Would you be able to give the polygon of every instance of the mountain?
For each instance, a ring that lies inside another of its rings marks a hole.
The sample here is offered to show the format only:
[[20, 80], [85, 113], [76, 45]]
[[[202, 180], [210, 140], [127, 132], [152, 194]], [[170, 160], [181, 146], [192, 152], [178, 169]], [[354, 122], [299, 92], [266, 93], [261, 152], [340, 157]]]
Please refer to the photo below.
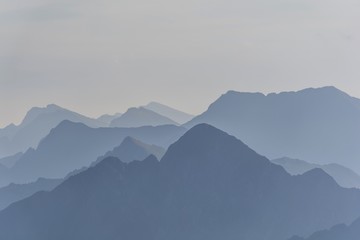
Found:
[[334, 178], [334, 179], [340, 186], [350, 188], [354, 187], [356, 188], [360, 188], [360, 176], [350, 169], [345, 167], [338, 164], [330, 164], [322, 165], [309, 163], [305, 161], [301, 160], [284, 157], [279, 159], [272, 160], [272, 162], [281, 166], [289, 173], [292, 175], [297, 175], [302, 174], [312, 169], [319, 168], [323, 170], [327, 173]]
[[259, 93], [243, 93], [231, 91], [223, 95], [217, 100], [203, 113], [183, 126], [189, 128], [199, 123], [207, 123], [215, 126], [244, 140], [249, 146], [271, 159], [287, 156], [298, 159], [303, 159], [320, 164], [337, 163], [350, 168], [360, 174], [360, 149], [357, 145], [360, 141], [360, 101], [333, 87], [307, 89], [296, 92], [285, 92], [277, 94], [273, 93], [266, 95]]
[[23, 155], [23, 153], [21, 152], [16, 154], [15, 154], [11, 156], [2, 158], [0, 160], [0, 164], [1, 164], [9, 168], [10, 168], [15, 165], [15, 164]]
[[315, 233], [308, 238], [294, 237], [289, 240], [358, 240], [360, 236], [360, 218], [354, 222], [350, 225], [348, 226], [344, 224], [340, 224], [335, 226], [328, 230], [319, 231]]
[[150, 155], [153, 155], [159, 159], [165, 154], [165, 149], [161, 147], [144, 143], [134, 138], [130, 137], [126, 137], [123, 141], [119, 146], [114, 148], [113, 150], [108, 152], [103, 156], [98, 159], [97, 162], [109, 157], [115, 157], [121, 159], [121, 161], [127, 163], [136, 160], [142, 160], [146, 158]]
[[281, 167], [272, 163], [252, 150], [239, 140], [209, 125], [201, 124], [191, 129], [176, 142], [170, 146], [160, 162], [153, 155], [144, 160], [125, 163], [116, 158], [110, 157], [81, 173], [69, 178], [51, 192], [41, 192], [14, 204], [0, 212], [0, 239], [23, 240], [58, 240], [62, 239], [93, 240], [103, 239], [108, 240], [126, 239], [147, 240], [216, 240], [220, 239], [227, 240], [243, 239], [250, 240], [278, 240], [287, 239], [294, 235], [306, 236], [320, 229], [325, 229], [339, 223], [350, 223], [360, 215], [360, 190], [340, 188], [331, 177], [319, 168], [298, 176], [291, 176]]
[[152, 111], [164, 116], [169, 117], [167, 118], [171, 119], [180, 124], [183, 124], [191, 120], [194, 116], [189, 114], [175, 109], [165, 105], [155, 102], [151, 102], [145, 106], [143, 107], [145, 108]]
[[149, 126], [172, 125], [179, 125], [179, 124], [172, 120], [168, 118], [157, 113], [142, 107], [138, 107], [140, 108], [132, 108], [128, 109], [125, 113], [118, 118], [115, 119], [111, 121], [110, 126], [113, 127], [134, 127]]
[[74, 123], [66, 120], [61, 123], [48, 134], [40, 143], [37, 149], [31, 149], [24, 153], [24, 154], [9, 171], [7, 177], [0, 182], [0, 186], [4, 186], [10, 183], [26, 183], [34, 181], [39, 177], [46, 178], [62, 178], [71, 171], [89, 166], [93, 162], [100, 156], [119, 145], [126, 137], [130, 136], [145, 142], [151, 143], [165, 148], [178, 139], [186, 130], [185, 128], [170, 125], [154, 127], [126, 128], [91, 128], [81, 123]]
[[42, 191], [50, 191], [52, 190], [64, 180], [60, 179], [48, 179], [40, 178], [35, 182], [27, 184], [11, 184], [5, 187], [1, 188], [0, 189], [0, 210], [2, 210], [7, 207], [11, 204], [18, 201], [26, 198], [32, 195], [37, 192]]
[[52, 104], [44, 108], [35, 107], [28, 112], [22, 122], [19, 126], [11, 125], [3, 129], [0, 129], [0, 158], [13, 155], [19, 152], [24, 152], [30, 148], [36, 148], [40, 140], [48, 134], [52, 128], [56, 127], [58, 124], [64, 120], [69, 120], [75, 122], [80, 122], [92, 127], [106, 126], [104, 124], [98, 121], [60, 107], [56, 105]]
[[107, 125], [108, 126], [110, 125], [111, 121], [112, 121], [117, 118], [118, 118], [123, 114], [121, 113], [116, 113], [112, 115], [106, 114], [103, 115], [96, 119], [99, 121]]
[[8, 184], [10, 183], [9, 180], [10, 179], [9, 168], [8, 168], [4, 165], [0, 163], [0, 182], [0, 187], [3, 186], [4, 186], [4, 184], [1, 184], [1, 183], [5, 183], [5, 185]]

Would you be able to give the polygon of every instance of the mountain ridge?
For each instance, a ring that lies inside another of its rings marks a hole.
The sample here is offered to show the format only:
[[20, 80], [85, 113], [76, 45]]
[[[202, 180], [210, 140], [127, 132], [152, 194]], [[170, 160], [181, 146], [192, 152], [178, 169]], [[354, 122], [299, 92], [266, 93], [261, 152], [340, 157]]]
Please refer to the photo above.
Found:
[[359, 104], [355, 103], [354, 98], [334, 87], [325, 87], [323, 88], [310, 88], [294, 92], [283, 92], [274, 94], [250, 93], [228, 91], [211, 104], [207, 110], [183, 126], [189, 128], [200, 123], [208, 123], [240, 138], [252, 148], [271, 159], [279, 158], [285, 155], [300, 159], [305, 159], [318, 164], [337, 163], [351, 168], [360, 173], [360, 166], [356, 160], [360, 155], [360, 150], [355, 144], [360, 141], [360, 111]]
[[134, 108], [129, 108], [126, 112], [119, 117], [112, 120], [110, 124], [110, 127], [134, 127], [149, 126], [172, 125], [180, 125], [171, 119], [160, 114], [150, 110], [143, 107], [136, 108], [132, 107]]
[[58, 240], [62, 239], [93, 240], [100, 238], [106, 240], [124, 239], [151, 240], [181, 240], [185, 239], [194, 240], [234, 240], [238, 239], [257, 240], [267, 239], [271, 240], [286, 239], [294, 235], [308, 235], [319, 229], [324, 229], [341, 222], [351, 223], [360, 213], [360, 190], [340, 188], [330, 176], [321, 170], [317, 169], [300, 176], [292, 177], [280, 166], [273, 164], [266, 158], [258, 154], [241, 141], [218, 129], [206, 124], [201, 124], [187, 131], [177, 142], [173, 143], [159, 162], [153, 155], [142, 161], [123, 163], [119, 159], [111, 157], [81, 173], [71, 177], [51, 192], [36, 194], [29, 198], [14, 204], [0, 213], [0, 237], [5, 239], [24, 240]]

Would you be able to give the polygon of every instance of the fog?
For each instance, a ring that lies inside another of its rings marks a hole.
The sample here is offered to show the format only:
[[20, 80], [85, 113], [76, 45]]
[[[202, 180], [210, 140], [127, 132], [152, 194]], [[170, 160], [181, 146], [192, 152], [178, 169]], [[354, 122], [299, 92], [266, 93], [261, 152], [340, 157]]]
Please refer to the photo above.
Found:
[[210, 103], [227, 90], [270, 92], [333, 85], [355, 96], [360, 97], [360, 73], [358, 66], [360, 59], [360, 2], [353, 0], [336, 1], [332, 0], [295, 0], [291, 1], [279, 0], [268, 1], [262, 0], [245, 1], [225, 0], [221, 1], [187, 0], [120, 1], [110, 0], [3, 0], [0, 4], [0, 127], [12, 122], [18, 123], [28, 109], [33, 106], [43, 106], [49, 103], [55, 103], [91, 116], [122, 111], [131, 106], [138, 106], [152, 100], [163, 102], [190, 113], [196, 114], [205, 110]]

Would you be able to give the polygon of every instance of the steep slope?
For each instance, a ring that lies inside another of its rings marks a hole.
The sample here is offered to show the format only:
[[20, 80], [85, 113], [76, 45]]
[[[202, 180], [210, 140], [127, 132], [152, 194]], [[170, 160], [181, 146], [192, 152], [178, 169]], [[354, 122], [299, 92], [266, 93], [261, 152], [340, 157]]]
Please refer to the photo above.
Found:
[[360, 110], [356, 100], [345, 93], [333, 87], [325, 87], [316, 89], [307, 89], [297, 92], [285, 92], [277, 94], [243, 93], [231, 91], [223, 95], [210, 106], [207, 111], [195, 118], [185, 125], [188, 128], [199, 123], [209, 123], [240, 138], [250, 146], [271, 159], [287, 156], [299, 159], [305, 159], [311, 162], [322, 164], [337, 163], [350, 168], [360, 173], [360, 149], [357, 145], [360, 141]]
[[143, 107], [145, 108], [152, 111], [167, 117], [171, 119], [180, 124], [183, 124], [191, 120], [194, 116], [189, 114], [175, 109], [165, 105], [155, 102], [151, 102], [145, 106]]
[[319, 229], [324, 229], [342, 222], [351, 223], [360, 213], [360, 191], [353, 189], [344, 189], [338, 186], [334, 180], [322, 170], [316, 169], [299, 176], [292, 177], [283, 168], [272, 163], [249, 148], [240, 141], [213, 127], [203, 124], [193, 128], [171, 146], [160, 162], [153, 155], [141, 162], [124, 163], [115, 158], [108, 158], [84, 172], [70, 178], [50, 193], [39, 193], [29, 198], [14, 204], [0, 213], [0, 238], [15, 240], [59, 240], [65, 239], [88, 240], [112, 240], [121, 239], [152, 240], [216, 240], [220, 239], [229, 240], [276, 240], [287, 239], [294, 235], [308, 235]]
[[281, 166], [288, 172], [293, 175], [302, 174], [312, 169], [319, 168], [323, 170], [327, 173], [334, 178], [334, 179], [340, 186], [350, 188], [355, 187], [360, 189], [360, 176], [350, 169], [345, 167], [338, 164], [328, 164], [324, 165], [308, 163], [308, 162], [301, 160], [284, 157], [279, 159], [272, 160], [272, 162]]
[[176, 122], [168, 118], [157, 113], [142, 107], [138, 107], [140, 108], [132, 108], [128, 109], [125, 113], [118, 118], [114, 119], [110, 124], [111, 127], [134, 127], [149, 126], [172, 125], [179, 125]]
[[134, 128], [91, 128], [81, 123], [75, 123], [68, 121], [64, 121], [52, 130], [49, 135], [42, 140], [36, 150], [32, 149], [28, 150], [10, 170], [9, 177], [4, 181], [0, 182], [0, 187], [12, 183], [25, 183], [35, 181], [38, 177], [49, 178], [62, 178], [67, 174], [73, 170], [88, 166], [100, 156], [119, 145], [128, 135], [142, 141], [151, 143], [165, 147], [178, 139], [186, 130], [183, 128], [169, 125], [167, 126]]
[[40, 108], [36, 107], [31, 109], [27, 114], [22, 122], [19, 126], [12, 125], [9, 127], [4, 129], [0, 129], [0, 157], [10, 156], [19, 152], [25, 152], [29, 148], [34, 148], [38, 145], [39, 141], [49, 133], [51, 129], [55, 127], [64, 120], [69, 120], [75, 122], [80, 122], [92, 127], [106, 126], [104, 124], [98, 121], [60, 107], [52, 104], [44, 108]]
[[52, 190], [64, 180], [60, 179], [46, 179], [40, 178], [42, 179], [39, 179], [35, 182], [27, 184], [11, 184], [5, 187], [1, 188], [0, 189], [0, 210], [2, 210], [7, 207], [11, 204], [18, 201], [26, 198], [32, 195], [37, 192], [42, 191], [50, 191]]
[[107, 152], [104, 156], [100, 157], [95, 164], [106, 158], [111, 157], [115, 157], [126, 163], [136, 160], [142, 160], [146, 158], [150, 155], [153, 155], [159, 159], [161, 159], [165, 153], [165, 149], [161, 147], [144, 143], [134, 138], [130, 137], [126, 137], [120, 145], [116, 147], [111, 151]]

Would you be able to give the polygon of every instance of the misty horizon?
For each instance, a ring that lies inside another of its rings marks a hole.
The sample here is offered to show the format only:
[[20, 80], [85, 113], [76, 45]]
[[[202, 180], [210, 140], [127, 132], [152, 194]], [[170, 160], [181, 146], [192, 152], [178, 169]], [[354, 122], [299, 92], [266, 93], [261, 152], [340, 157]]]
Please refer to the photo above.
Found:
[[0, 240], [314, 240], [360, 240], [360, 44], [360, 0], [210, 0], [14, 0], [1, 0], [0, 5]]
[[[182, 109], [172, 105], [168, 105], [164, 102], [160, 101], [150, 100], [148, 102], [138, 105], [131, 105], [131, 104], [124, 106], [124, 104], [121, 104], [117, 107], [113, 109], [109, 112], [101, 111], [101, 107], [98, 112], [94, 114], [94, 111], [88, 112], [84, 109], [80, 108], [80, 109], [70, 107], [58, 104], [55, 102], [45, 103], [41, 105], [36, 105], [26, 109], [21, 114], [18, 110], [14, 116], [7, 116], [7, 119], [15, 119], [8, 122], [4, 122], [6, 120], [0, 119], [0, 128], [3, 128], [11, 124], [19, 125], [28, 111], [33, 107], [44, 108], [50, 105], [55, 105], [68, 110], [74, 111], [88, 117], [95, 119], [100, 117], [104, 115], [112, 115], [120, 113], [124, 113], [130, 108], [137, 107], [141, 107], [153, 102], [163, 104], [173, 108], [195, 116], [200, 114], [207, 110], [210, 103], [214, 101], [219, 97], [224, 94], [231, 91], [242, 92], [247, 92], [245, 91], [237, 90], [233, 89], [229, 89], [223, 92], [211, 99], [205, 104], [203, 108], [195, 112], [191, 111], [187, 111], [186, 109]], [[324, 85], [326, 86], [314, 87], [308, 87], [301, 89], [295, 89], [284, 91], [268, 92], [254, 91], [249, 93], [260, 93], [266, 95], [272, 94], [276, 94], [290, 92], [297, 92], [305, 89], [314, 88], [335, 87], [337, 86]], [[356, 98], [360, 98], [360, 97], [354, 96], [350, 95]]]
[[241, 1], [225, 0], [220, 2], [197, 0], [172, 1], [158, 0], [151, 2], [143, 0], [138, 1], [60, 0], [3, 0], [0, 6], [0, 127], [13, 122], [18, 123], [26, 111], [35, 106], [43, 106], [53, 103], [93, 117], [106, 113], [123, 112], [129, 107], [156, 101], [195, 115], [205, 111], [208, 104], [228, 90], [265, 93], [300, 90], [309, 87], [334, 86], [356, 97], [360, 97], [360, 74], [357, 64], [360, 60], [358, 2], [354, 0], [334, 1], [291, 1], [277, 0]]

